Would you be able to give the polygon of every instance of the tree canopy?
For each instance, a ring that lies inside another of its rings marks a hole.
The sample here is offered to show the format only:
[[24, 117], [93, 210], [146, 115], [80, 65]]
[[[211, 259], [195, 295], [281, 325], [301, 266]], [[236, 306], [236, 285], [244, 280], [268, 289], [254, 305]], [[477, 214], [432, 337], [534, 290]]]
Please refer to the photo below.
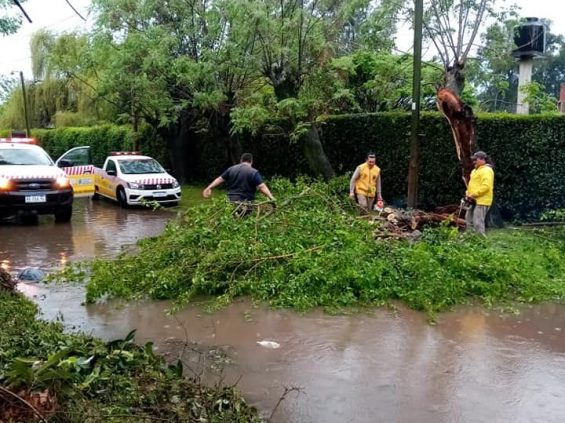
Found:
[[[328, 114], [409, 110], [411, 102], [412, 68], [411, 55], [396, 51], [396, 26], [411, 8], [409, 0], [167, 0], [91, 0], [96, 23], [90, 32], [56, 34], [40, 29], [30, 42], [34, 83], [28, 83], [32, 126], [88, 125], [104, 121], [131, 124], [137, 131], [143, 124], [170, 142], [169, 146], [179, 153], [173, 156], [176, 168], [186, 167], [190, 158], [191, 140], [203, 136], [224, 142], [227, 147], [227, 161], [236, 161], [239, 150], [238, 138], [260, 131], [268, 124], [277, 131], [283, 131], [302, 146], [314, 173], [326, 176], [333, 175], [317, 133], [317, 123]], [[513, 47], [513, 28], [519, 19], [502, 8], [505, 0], [439, 0], [426, 2], [425, 27], [428, 39], [437, 49], [437, 57], [423, 64], [423, 103], [433, 109], [436, 87], [445, 84], [471, 103], [487, 111], [506, 110], [514, 101], [516, 81], [515, 65], [509, 54]], [[536, 67], [531, 94], [541, 106], [533, 111], [545, 110], [555, 96], [564, 74], [565, 51], [562, 38], [550, 36], [550, 55]], [[23, 124], [21, 93], [12, 82], [3, 81], [12, 94], [4, 101], [0, 127], [17, 127]], [[13, 32], [21, 19], [8, 0], [0, 0], [1, 30], [5, 33]]]

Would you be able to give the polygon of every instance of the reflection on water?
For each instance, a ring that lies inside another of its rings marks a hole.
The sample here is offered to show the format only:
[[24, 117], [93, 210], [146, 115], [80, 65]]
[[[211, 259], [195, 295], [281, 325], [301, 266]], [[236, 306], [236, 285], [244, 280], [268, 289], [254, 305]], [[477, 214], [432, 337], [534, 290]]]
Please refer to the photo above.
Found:
[[[268, 416], [286, 387], [301, 387], [302, 393], [292, 392], [278, 408], [274, 421], [279, 422], [533, 422], [563, 422], [565, 413], [565, 306], [549, 305], [524, 308], [520, 315], [503, 314], [470, 308], [442, 315], [438, 326], [430, 326], [424, 315], [402, 308], [397, 312], [382, 310], [349, 316], [330, 316], [318, 311], [304, 314], [258, 307], [243, 300], [210, 315], [194, 304], [173, 317], [167, 315], [168, 301], [133, 304], [118, 302], [81, 306], [84, 296], [81, 286], [48, 288], [35, 285], [33, 294], [50, 320], [62, 315], [67, 325], [107, 339], [122, 337], [135, 327], [139, 342], [154, 341], [158, 350], [172, 358], [179, 357], [186, 340], [204, 349], [226, 350], [233, 361], [221, 373], [225, 384], [238, 382], [247, 399]], [[280, 349], [266, 349], [256, 343], [267, 339], [281, 344]], [[202, 376], [207, 383], [218, 381], [218, 373], [208, 372]], [[189, 361], [185, 364], [198, 373], [202, 370], [197, 363]]]
[[159, 234], [167, 222], [174, 214], [167, 210], [155, 211], [144, 209], [123, 209], [107, 201], [93, 201], [88, 198], [79, 198], [74, 201], [74, 209], [72, 221], [68, 224], [56, 224], [51, 216], [41, 216], [38, 225], [27, 226], [4, 221], [0, 223], [0, 265], [5, 269], [15, 274], [25, 267], [38, 267], [45, 271], [51, 271], [63, 267], [67, 262], [96, 257], [109, 257], [117, 254], [126, 246], [134, 244], [139, 239]]

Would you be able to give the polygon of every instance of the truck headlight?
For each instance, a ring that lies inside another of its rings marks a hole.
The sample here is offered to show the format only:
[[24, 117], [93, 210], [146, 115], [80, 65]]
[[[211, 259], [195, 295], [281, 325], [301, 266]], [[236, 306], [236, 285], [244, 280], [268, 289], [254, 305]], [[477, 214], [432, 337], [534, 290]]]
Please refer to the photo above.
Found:
[[59, 188], [67, 188], [70, 186], [70, 182], [68, 178], [66, 177], [58, 177], [56, 180], [56, 186]]
[[179, 185], [178, 181], [174, 180], [172, 184], [172, 188], [176, 188], [180, 186]]
[[0, 178], [0, 190], [8, 190], [11, 186], [11, 180], [7, 178], [1, 177]]
[[142, 190], [143, 190], [144, 187], [143, 184], [142, 184], [131, 182], [128, 183], [129, 188], [133, 189]]

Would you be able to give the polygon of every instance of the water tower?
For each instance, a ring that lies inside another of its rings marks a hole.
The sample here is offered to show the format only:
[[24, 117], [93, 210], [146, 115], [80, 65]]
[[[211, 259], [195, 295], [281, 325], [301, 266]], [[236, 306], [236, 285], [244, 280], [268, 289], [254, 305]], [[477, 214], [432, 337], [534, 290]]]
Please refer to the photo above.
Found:
[[519, 65], [519, 80], [517, 102], [517, 114], [529, 114], [529, 105], [525, 100], [526, 95], [522, 92], [522, 88], [531, 82], [533, 65], [534, 59], [543, 55], [545, 51], [546, 39], [546, 27], [538, 18], [532, 17], [528, 17], [525, 22], [518, 26], [515, 31], [514, 41], [517, 47], [511, 54], [518, 59]]

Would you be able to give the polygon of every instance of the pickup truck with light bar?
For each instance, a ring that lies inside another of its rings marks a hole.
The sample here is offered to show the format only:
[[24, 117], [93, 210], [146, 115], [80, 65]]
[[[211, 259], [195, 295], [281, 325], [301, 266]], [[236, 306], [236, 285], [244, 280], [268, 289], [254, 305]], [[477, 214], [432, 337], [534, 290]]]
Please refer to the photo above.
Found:
[[[101, 169], [90, 164], [90, 147], [84, 146], [75, 148], [66, 153], [57, 160], [57, 165], [63, 168], [70, 177], [73, 173], [84, 179], [84, 171], [92, 172], [94, 179], [93, 193], [95, 197], [102, 196], [116, 201], [123, 207], [131, 205], [142, 205], [148, 202], [157, 202], [163, 205], [177, 205], [181, 198], [181, 191], [180, 186], [176, 179], [166, 172], [164, 168], [154, 159], [136, 152], [113, 152], [106, 159]], [[77, 173], [72, 171], [78, 167]], [[78, 183], [72, 186], [77, 187]]]
[[58, 168], [46, 152], [31, 138], [0, 138], [0, 217], [19, 216], [25, 219], [34, 218], [39, 215], [54, 214], [56, 222], [69, 222], [72, 216], [73, 191], [67, 176], [62, 170]]

